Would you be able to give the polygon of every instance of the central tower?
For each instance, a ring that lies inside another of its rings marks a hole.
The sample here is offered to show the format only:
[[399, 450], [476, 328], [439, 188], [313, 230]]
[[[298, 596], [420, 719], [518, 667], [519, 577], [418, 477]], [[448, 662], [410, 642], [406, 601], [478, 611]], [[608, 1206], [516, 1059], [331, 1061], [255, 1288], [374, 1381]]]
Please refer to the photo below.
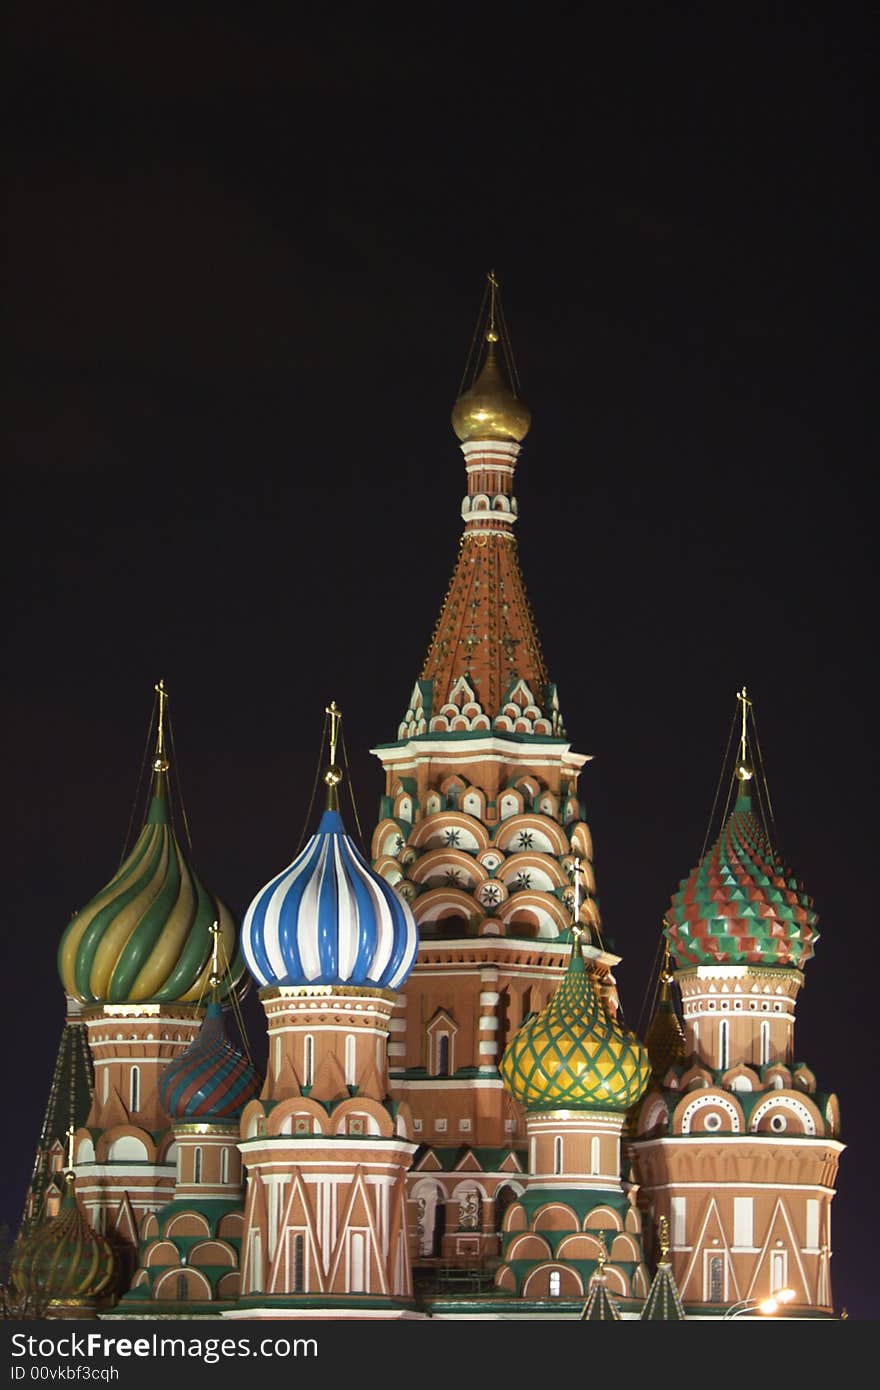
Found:
[[389, 1052], [391, 1093], [409, 1102], [422, 1145], [409, 1180], [415, 1259], [466, 1263], [497, 1254], [502, 1211], [522, 1192], [526, 1142], [524, 1111], [505, 1091], [497, 1068], [502, 1052], [525, 1018], [542, 1010], [563, 976], [571, 945], [572, 906], [577, 898], [584, 959], [607, 1010], [616, 1015], [617, 998], [612, 969], [619, 959], [604, 951], [592, 866], [592, 844], [576, 782], [587, 757], [571, 749], [517, 560], [515, 471], [531, 417], [520, 395], [496, 279], [491, 273], [478, 322], [471, 383], [454, 404], [451, 421], [463, 454], [467, 481], [458, 557], [425, 658], [394, 740], [373, 750], [385, 769], [385, 792], [372, 846], [374, 867], [412, 907], [421, 937], [418, 956], [392, 1020]]

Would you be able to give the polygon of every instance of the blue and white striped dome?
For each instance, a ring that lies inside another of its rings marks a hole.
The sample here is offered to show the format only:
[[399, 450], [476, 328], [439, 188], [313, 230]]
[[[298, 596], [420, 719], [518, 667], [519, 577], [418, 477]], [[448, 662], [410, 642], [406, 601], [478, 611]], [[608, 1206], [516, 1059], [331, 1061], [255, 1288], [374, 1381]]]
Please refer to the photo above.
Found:
[[348, 836], [338, 810], [325, 810], [318, 829], [295, 860], [257, 894], [244, 916], [241, 943], [247, 967], [261, 985], [337, 985], [374, 986], [397, 990], [416, 961], [418, 930], [410, 906], [371, 869]]

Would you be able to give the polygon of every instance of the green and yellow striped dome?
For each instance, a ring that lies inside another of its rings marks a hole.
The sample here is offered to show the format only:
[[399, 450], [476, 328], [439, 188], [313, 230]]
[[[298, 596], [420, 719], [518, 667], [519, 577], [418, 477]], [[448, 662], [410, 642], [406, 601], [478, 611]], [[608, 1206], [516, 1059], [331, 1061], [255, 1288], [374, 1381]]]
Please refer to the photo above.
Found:
[[237, 927], [228, 908], [206, 889], [190, 865], [174, 833], [169, 811], [164, 767], [156, 770], [148, 816], [134, 847], [111, 881], [69, 922], [59, 945], [58, 968], [65, 991], [82, 1003], [197, 1002], [207, 993], [212, 969], [212, 923], [219, 922], [220, 963], [231, 962], [220, 995], [239, 984], [246, 969], [237, 948]]
[[92, 1228], [79, 1208], [74, 1193], [74, 1172], [65, 1173], [65, 1190], [60, 1210], [54, 1218], [41, 1223], [16, 1243], [11, 1264], [10, 1279], [13, 1288], [18, 1294], [32, 1296], [40, 1307], [56, 1302], [84, 1302], [106, 1296], [112, 1291], [117, 1265], [110, 1242]]
[[562, 983], [543, 1011], [520, 1028], [501, 1058], [501, 1076], [509, 1092], [529, 1110], [572, 1108], [626, 1111], [644, 1094], [650, 1074], [649, 1057], [634, 1034], [625, 1031], [607, 1015], [598, 997], [577, 943]]

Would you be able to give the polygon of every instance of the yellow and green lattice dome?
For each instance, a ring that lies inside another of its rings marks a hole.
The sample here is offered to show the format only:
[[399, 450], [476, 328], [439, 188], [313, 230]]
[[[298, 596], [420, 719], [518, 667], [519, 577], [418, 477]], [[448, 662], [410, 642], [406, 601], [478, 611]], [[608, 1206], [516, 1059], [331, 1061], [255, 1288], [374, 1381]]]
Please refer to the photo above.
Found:
[[651, 1070], [648, 1055], [634, 1034], [623, 1029], [607, 1015], [598, 997], [577, 943], [561, 985], [542, 1012], [521, 1027], [501, 1057], [501, 1076], [508, 1091], [530, 1111], [565, 1108], [627, 1111], [639, 1100], [647, 1086]]

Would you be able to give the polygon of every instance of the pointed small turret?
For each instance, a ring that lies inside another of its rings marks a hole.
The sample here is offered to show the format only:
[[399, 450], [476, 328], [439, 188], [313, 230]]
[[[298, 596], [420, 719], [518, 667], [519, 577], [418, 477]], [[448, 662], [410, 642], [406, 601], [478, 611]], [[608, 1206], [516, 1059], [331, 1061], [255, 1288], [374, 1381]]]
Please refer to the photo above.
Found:
[[592, 1278], [586, 1303], [580, 1320], [621, 1320], [620, 1312], [616, 1302], [608, 1291], [605, 1270], [607, 1259], [603, 1238], [602, 1249], [595, 1272]]
[[656, 1272], [644, 1306], [640, 1315], [640, 1320], [685, 1320], [686, 1316], [674, 1276], [669, 1256], [668, 1222], [666, 1216], [661, 1216], [658, 1225], [658, 1234], [660, 1254]]
[[686, 1054], [686, 1038], [671, 998], [671, 987], [673, 978], [670, 968], [668, 944], [664, 943], [664, 960], [659, 979], [659, 988], [656, 1009], [644, 1039], [653, 1075], [661, 1081], [669, 1068], [683, 1060]]

